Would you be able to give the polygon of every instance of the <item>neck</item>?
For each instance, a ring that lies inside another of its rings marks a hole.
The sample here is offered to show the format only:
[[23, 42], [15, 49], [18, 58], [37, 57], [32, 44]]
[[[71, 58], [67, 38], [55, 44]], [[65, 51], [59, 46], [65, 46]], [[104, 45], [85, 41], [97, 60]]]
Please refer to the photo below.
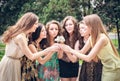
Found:
[[89, 35], [85, 36], [84, 35], [84, 40], [86, 43], [87, 39], [88, 41]]
[[54, 38], [50, 38], [50, 45], [53, 45], [54, 43]]
[[36, 43], [38, 43], [43, 39], [40, 38], [39, 37], [36, 41]]

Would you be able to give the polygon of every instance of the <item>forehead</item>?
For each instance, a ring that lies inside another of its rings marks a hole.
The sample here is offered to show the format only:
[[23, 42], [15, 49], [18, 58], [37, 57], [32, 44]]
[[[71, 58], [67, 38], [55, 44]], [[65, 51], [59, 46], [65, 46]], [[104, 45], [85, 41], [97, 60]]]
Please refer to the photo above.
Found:
[[49, 28], [58, 28], [58, 25], [54, 23], [53, 23], [49, 25]]
[[45, 26], [42, 26], [42, 30], [45, 30]]
[[82, 23], [80, 23], [79, 26], [79, 28], [88, 28], [86, 24]]
[[67, 24], [68, 23], [73, 23], [73, 20], [69, 19], [68, 20], [67, 19], [65, 23]]

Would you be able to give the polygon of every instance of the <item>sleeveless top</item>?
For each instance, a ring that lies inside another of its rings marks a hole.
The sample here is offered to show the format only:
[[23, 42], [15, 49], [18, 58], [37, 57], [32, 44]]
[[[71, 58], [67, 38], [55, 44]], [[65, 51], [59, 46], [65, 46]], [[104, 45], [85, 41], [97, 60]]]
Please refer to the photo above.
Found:
[[[116, 69], [120, 69], [120, 58], [116, 57], [116, 55], [115, 55], [109, 40], [108, 39], [108, 44], [102, 48], [97, 56], [99, 57], [97, 58], [100, 58], [102, 62], [103, 66], [103, 71], [115, 71]], [[104, 34], [101, 34], [102, 37]]]

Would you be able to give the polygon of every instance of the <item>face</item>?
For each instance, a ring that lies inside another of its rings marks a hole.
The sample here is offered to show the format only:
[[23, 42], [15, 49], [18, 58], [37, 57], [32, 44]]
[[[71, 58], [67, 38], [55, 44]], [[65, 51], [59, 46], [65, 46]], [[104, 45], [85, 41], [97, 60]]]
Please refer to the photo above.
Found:
[[37, 20], [30, 30], [30, 32], [35, 32], [35, 31], [38, 26], [38, 22]]
[[89, 36], [90, 34], [90, 29], [86, 24], [82, 23], [79, 25], [79, 31], [82, 37], [83, 36], [84, 37], [85, 36]]
[[41, 39], [46, 38], [46, 30], [44, 26], [43, 26], [40, 33], [40, 37]]
[[65, 24], [65, 28], [68, 33], [71, 34], [73, 33], [74, 29], [74, 24], [72, 20], [67, 20]]
[[50, 36], [50, 37], [55, 38], [58, 34], [59, 28], [58, 30], [58, 25], [56, 24], [50, 24], [49, 27], [48, 31]]

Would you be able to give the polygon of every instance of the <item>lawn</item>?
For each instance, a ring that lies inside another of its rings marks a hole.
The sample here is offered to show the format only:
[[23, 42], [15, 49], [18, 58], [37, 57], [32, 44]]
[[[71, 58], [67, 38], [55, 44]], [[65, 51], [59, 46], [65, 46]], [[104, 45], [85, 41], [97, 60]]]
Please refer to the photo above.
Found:
[[5, 44], [4, 44], [0, 42], [0, 61], [1, 59], [2, 58], [4, 54]]
[[112, 39], [113, 44], [117, 47], [118, 47], [118, 40], [116, 39]]

